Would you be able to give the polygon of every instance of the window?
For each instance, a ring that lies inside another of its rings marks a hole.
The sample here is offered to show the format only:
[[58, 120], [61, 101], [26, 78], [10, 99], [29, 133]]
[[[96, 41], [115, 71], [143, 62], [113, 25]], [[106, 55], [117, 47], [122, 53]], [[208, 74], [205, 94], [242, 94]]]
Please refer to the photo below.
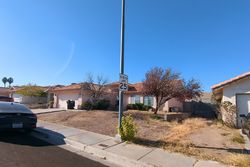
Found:
[[149, 106], [153, 106], [153, 97], [151, 96], [145, 96], [144, 99], [144, 105]]
[[131, 104], [141, 103], [140, 100], [140, 96], [138, 95], [133, 95], [135, 96], [131, 96]]

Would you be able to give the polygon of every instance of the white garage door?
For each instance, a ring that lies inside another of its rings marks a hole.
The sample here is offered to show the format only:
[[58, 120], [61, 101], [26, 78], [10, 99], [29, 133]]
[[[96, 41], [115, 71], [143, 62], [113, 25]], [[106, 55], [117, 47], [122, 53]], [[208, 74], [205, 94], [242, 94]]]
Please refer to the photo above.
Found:
[[67, 109], [67, 101], [70, 100], [76, 101], [75, 102], [75, 109], [77, 109], [78, 105], [81, 105], [79, 104], [80, 100], [80, 96], [77, 94], [58, 94], [58, 107], [60, 108]]
[[[238, 116], [242, 114], [247, 115], [249, 112], [250, 114], [250, 95], [237, 95], [237, 102]], [[238, 124], [241, 128], [241, 119], [242, 118], [238, 117]]]

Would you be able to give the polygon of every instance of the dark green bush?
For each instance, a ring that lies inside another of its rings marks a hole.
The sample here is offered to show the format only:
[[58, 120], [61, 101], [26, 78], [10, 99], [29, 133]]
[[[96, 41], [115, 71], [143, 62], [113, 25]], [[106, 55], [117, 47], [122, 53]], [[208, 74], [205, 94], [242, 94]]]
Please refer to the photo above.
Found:
[[109, 108], [110, 104], [109, 100], [108, 100], [102, 99], [104, 100], [100, 100], [93, 104], [93, 109], [102, 110], [107, 110]]
[[152, 108], [151, 106], [147, 106], [141, 103], [138, 103], [134, 104], [128, 104], [127, 107], [128, 110], [134, 110], [147, 111]]
[[101, 100], [99, 100], [95, 102], [87, 101], [84, 103], [83, 103], [81, 108], [85, 110], [107, 110], [109, 108], [110, 104], [111, 103], [107, 100], [103, 99]]
[[91, 101], [86, 101], [86, 102], [82, 104], [81, 109], [87, 110], [91, 110], [93, 107], [93, 105]]

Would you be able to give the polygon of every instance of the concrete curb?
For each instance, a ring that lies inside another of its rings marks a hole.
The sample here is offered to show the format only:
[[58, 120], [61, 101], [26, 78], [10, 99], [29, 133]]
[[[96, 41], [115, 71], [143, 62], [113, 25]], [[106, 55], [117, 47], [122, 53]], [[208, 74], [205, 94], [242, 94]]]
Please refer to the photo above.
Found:
[[82, 143], [66, 138], [64, 138], [46, 131], [41, 132], [41, 130], [33, 130], [35, 131], [30, 134], [35, 137], [45, 141], [51, 144], [58, 145], [58, 146], [66, 144], [80, 151], [91, 154], [95, 156], [106, 160], [110, 162], [121, 166], [128, 167], [154, 167], [153, 165], [136, 160], [130, 159], [126, 157], [115, 154], [102, 149], [97, 148], [89, 145], [86, 145]]

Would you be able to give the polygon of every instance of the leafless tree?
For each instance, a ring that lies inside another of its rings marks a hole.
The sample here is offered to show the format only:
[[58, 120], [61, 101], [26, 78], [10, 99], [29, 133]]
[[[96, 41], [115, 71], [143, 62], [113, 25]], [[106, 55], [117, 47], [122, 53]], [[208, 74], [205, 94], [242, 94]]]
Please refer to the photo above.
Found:
[[167, 101], [173, 98], [177, 98], [180, 100], [190, 99], [195, 98], [200, 96], [202, 92], [201, 89], [200, 83], [193, 79], [187, 82], [186, 82], [182, 79], [181, 79], [180, 75], [169, 68], [165, 70], [161, 68], [155, 67], [146, 73], [145, 78], [143, 82], [143, 93], [148, 96], [154, 96], [156, 99], [156, 104], [155, 113], [156, 115], [158, 111], [161, 106]]
[[98, 75], [95, 80], [94, 76], [92, 74], [88, 74], [87, 77], [86, 81], [84, 82], [82, 86], [83, 86], [83, 90], [87, 91], [89, 93], [89, 97], [90, 95], [92, 101], [95, 102], [99, 100], [105, 95], [106, 85], [108, 83], [108, 79], [103, 77], [104, 76]]

